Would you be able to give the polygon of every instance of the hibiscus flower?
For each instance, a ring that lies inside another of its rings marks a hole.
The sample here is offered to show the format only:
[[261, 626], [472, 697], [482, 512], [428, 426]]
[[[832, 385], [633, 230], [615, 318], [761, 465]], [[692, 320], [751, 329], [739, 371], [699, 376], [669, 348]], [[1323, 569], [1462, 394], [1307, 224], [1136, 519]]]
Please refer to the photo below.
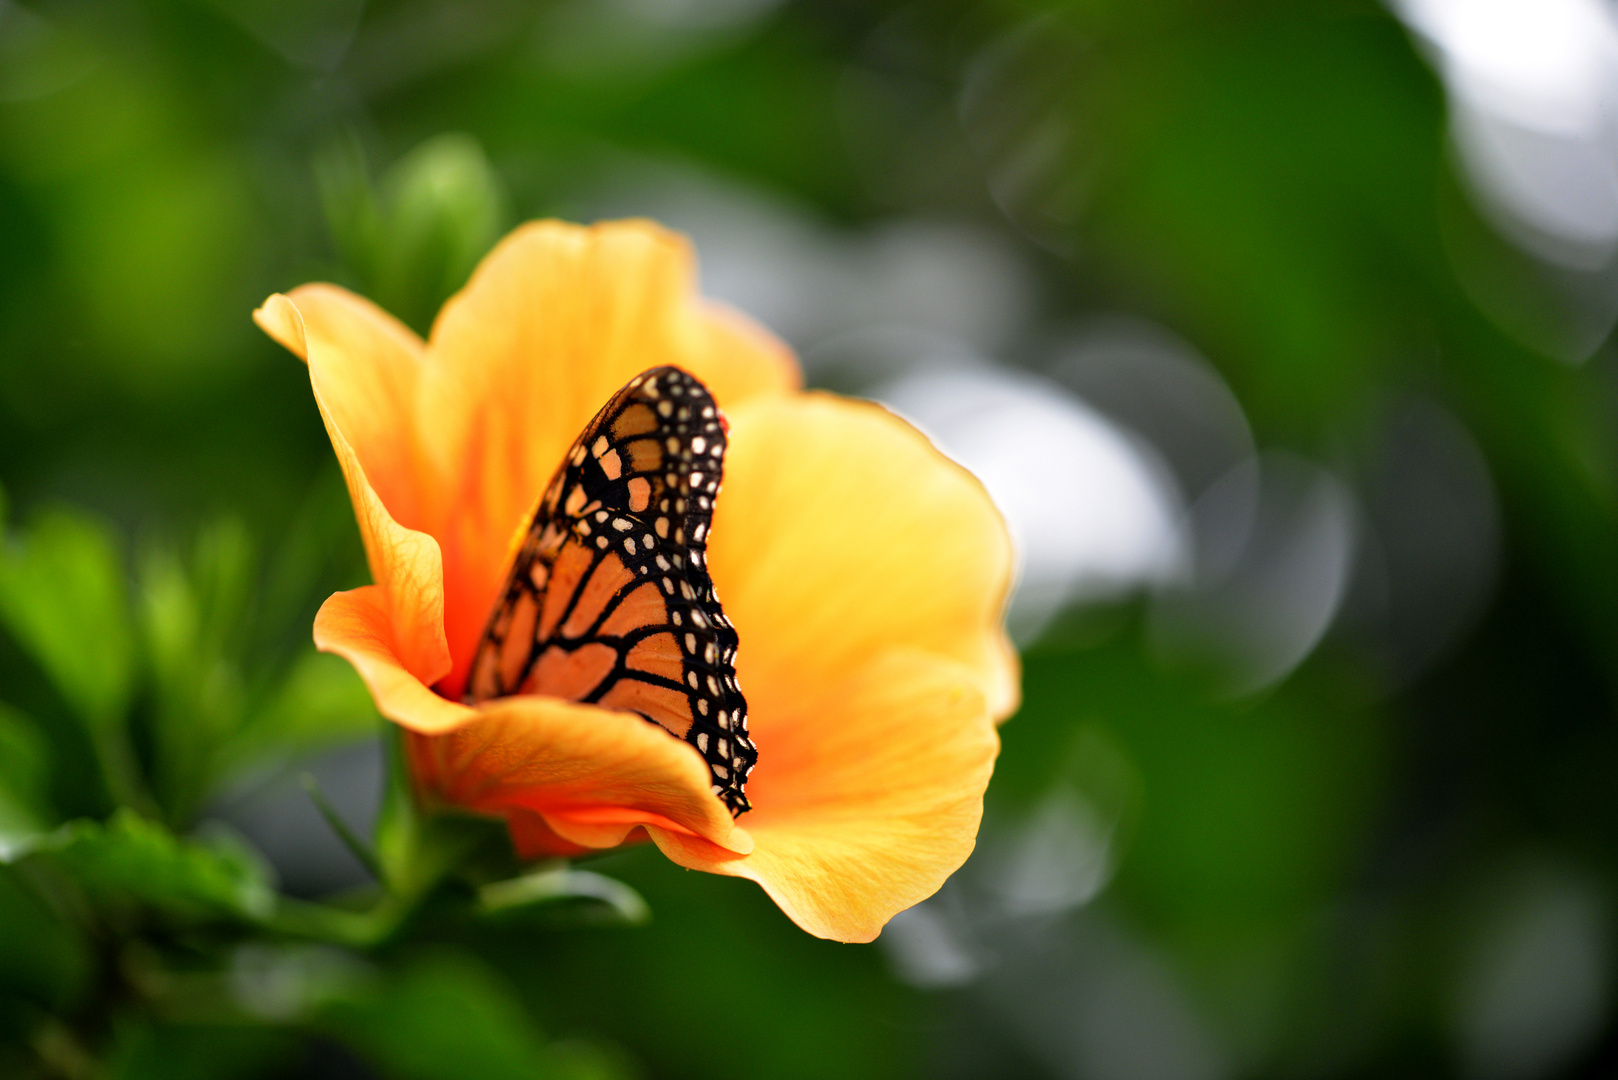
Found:
[[[1001, 624], [1013, 558], [1003, 523], [980, 484], [907, 423], [874, 404], [803, 390], [791, 352], [757, 325], [695, 293], [692, 255], [684, 239], [645, 221], [583, 227], [547, 221], [523, 226], [499, 244], [442, 310], [426, 342], [368, 301], [333, 285], [313, 284], [270, 297], [253, 317], [266, 332], [308, 363], [314, 394], [350, 491], [375, 584], [330, 596], [314, 622], [316, 646], [349, 659], [368, 685], [381, 714], [408, 731], [411, 767], [423, 802], [505, 817], [520, 855], [575, 855], [648, 838], [680, 866], [755, 880], [800, 927], [824, 938], [869, 942], [892, 915], [932, 894], [972, 851], [998, 743], [995, 725], [1016, 707], [1019, 667]], [[736, 819], [712, 789], [708, 767], [696, 749], [637, 715], [528, 693], [463, 704], [471, 659], [540, 496], [575, 438], [605, 401], [640, 372], [667, 363], [706, 384], [729, 424], [729, 447], [708, 541], [707, 569], [740, 642], [735, 664], [759, 758], [746, 787], [752, 811]]]

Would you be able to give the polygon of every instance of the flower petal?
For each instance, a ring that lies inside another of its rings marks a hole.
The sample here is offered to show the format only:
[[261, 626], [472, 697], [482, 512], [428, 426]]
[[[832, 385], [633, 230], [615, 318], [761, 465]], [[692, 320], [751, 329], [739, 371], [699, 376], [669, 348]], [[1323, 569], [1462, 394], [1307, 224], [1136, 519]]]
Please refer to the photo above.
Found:
[[366, 683], [381, 715], [413, 731], [436, 734], [476, 720], [477, 714], [472, 708], [443, 698], [429, 689], [424, 680], [409, 670], [396, 643], [395, 626], [390, 617], [385, 590], [374, 585], [334, 594], [325, 601], [314, 619], [314, 638], [317, 648], [348, 660]]
[[755, 399], [730, 412], [730, 449], [709, 543], [708, 564], [723, 606], [741, 636], [738, 669], [757, 737], [781, 705], [888, 648], [915, 648], [955, 658], [976, 672], [993, 716], [1007, 716], [1017, 704], [1018, 662], [1000, 623], [1013, 568], [1010, 543], [1002, 519], [977, 479], [945, 457], [916, 429], [875, 404], [812, 394]]
[[456, 509], [432, 530], [444, 547], [448, 638], [457, 669], [441, 688], [455, 695], [509, 563], [514, 532], [521, 530], [571, 442], [612, 394], [637, 373], [660, 364], [677, 364], [700, 377], [725, 407], [796, 386], [797, 372], [784, 346], [741, 318], [698, 302], [694, 290], [693, 258], [686, 240], [647, 222], [623, 222], [584, 227], [541, 221], [517, 229], [487, 256], [463, 291], [447, 303], [431, 333], [429, 375], [423, 398], [422, 430], [433, 430], [438, 475], [451, 478], [445, 504]]
[[355, 452], [375, 490], [394, 519], [414, 530], [431, 531], [431, 516], [426, 511], [436, 479], [423, 465], [429, 458], [417, 434], [416, 416], [421, 387], [424, 344], [410, 329], [367, 300], [337, 286], [313, 283], [294, 290], [288, 295], [274, 294], [254, 314], [255, 321], [281, 344], [308, 362], [315, 392], [329, 424], [337, 426]]
[[755, 847], [743, 858], [694, 837], [651, 826], [647, 832], [671, 859], [690, 868], [749, 878], [759, 883], [788, 916], [811, 934], [842, 941], [871, 941], [892, 916], [932, 894], [972, 851], [999, 741], [975, 671], [966, 665], [922, 652], [891, 652], [801, 700], [757, 739], [761, 755], [748, 791], [757, 809], [745, 819]]
[[382, 592], [374, 585], [330, 596], [315, 618], [316, 646], [348, 659], [365, 680], [382, 714], [414, 733], [411, 746], [416, 781], [445, 802], [471, 811], [508, 816], [523, 854], [574, 854], [581, 850], [617, 846], [633, 830], [647, 824], [743, 852], [751, 849], [751, 841], [711, 790], [707, 767], [693, 748], [635, 715], [548, 698], [527, 696], [499, 699], [474, 708], [438, 696], [404, 668], [395, 650]]
[[517, 812], [537, 814], [550, 833], [579, 848], [604, 848], [620, 845], [635, 828], [648, 825], [743, 852], [752, 844], [711, 789], [708, 769], [694, 748], [636, 715], [539, 696], [518, 696], [492, 700], [477, 707], [474, 720], [443, 735], [413, 737], [410, 745], [417, 782], [449, 804], [476, 812], [510, 816]]
[[569, 857], [593, 853], [594, 849], [565, 840], [549, 827], [542, 815], [523, 808], [513, 808], [506, 813], [508, 830], [515, 851], [523, 860], [533, 860], [551, 856]]
[[[308, 362], [316, 400], [349, 488], [368, 561], [391, 625], [390, 646], [408, 672], [426, 683], [440, 679], [451, 666], [443, 628], [444, 597], [441, 553], [438, 543], [426, 533], [400, 524], [396, 515], [402, 511], [419, 519], [426, 479], [417, 472], [422, 458], [398, 413], [413, 395], [419, 366], [411, 345], [414, 336], [368, 302], [332, 286], [307, 286], [289, 296], [274, 295], [254, 314], [261, 327]], [[372, 476], [383, 481], [380, 493]]]
[[797, 361], [789, 348], [766, 329], [746, 315], [718, 302], [705, 299], [699, 306], [699, 317], [692, 320], [691, 341], [686, 344], [687, 361], [679, 364], [703, 380], [723, 408], [730, 408], [754, 397], [773, 396], [800, 388], [802, 377]]

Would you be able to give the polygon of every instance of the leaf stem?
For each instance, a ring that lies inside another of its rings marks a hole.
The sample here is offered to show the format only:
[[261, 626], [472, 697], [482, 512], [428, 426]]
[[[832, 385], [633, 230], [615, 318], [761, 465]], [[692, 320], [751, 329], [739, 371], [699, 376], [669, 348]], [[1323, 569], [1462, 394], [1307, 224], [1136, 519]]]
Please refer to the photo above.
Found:
[[337, 836], [355, 857], [377, 881], [387, 885], [387, 880], [382, 871], [376, 852], [357, 836], [324, 794], [312, 773], [304, 772], [301, 777], [302, 785], [317, 809]]
[[372, 948], [386, 941], [403, 923], [415, 906], [415, 901], [402, 899], [392, 894], [383, 894], [376, 904], [364, 911], [352, 911], [325, 904], [281, 897], [272, 916], [264, 923], [271, 931], [291, 937], [311, 939], [362, 950]]

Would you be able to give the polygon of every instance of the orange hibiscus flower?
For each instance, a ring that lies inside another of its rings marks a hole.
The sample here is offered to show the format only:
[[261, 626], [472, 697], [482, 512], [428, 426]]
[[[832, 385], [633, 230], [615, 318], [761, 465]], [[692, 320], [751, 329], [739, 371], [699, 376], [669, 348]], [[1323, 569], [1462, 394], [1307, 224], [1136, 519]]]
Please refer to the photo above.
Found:
[[[980, 485], [904, 422], [875, 405], [802, 390], [791, 353], [762, 329], [694, 294], [692, 258], [685, 240], [645, 221], [579, 227], [546, 221], [522, 227], [498, 245], [440, 314], [426, 342], [365, 299], [321, 283], [272, 296], [253, 317], [274, 338], [308, 362], [316, 400], [348, 483], [375, 584], [330, 597], [315, 619], [315, 644], [350, 660], [368, 685], [381, 713], [410, 732], [411, 765], [424, 800], [505, 817], [521, 855], [576, 854], [647, 836], [684, 867], [754, 879], [807, 932], [844, 941], [871, 941], [892, 915], [930, 895], [971, 852], [998, 743], [994, 725], [1016, 705], [1017, 660], [1000, 626], [1012, 559], [1003, 523]], [[730, 423], [729, 450], [709, 541], [708, 570], [741, 643], [735, 663], [759, 757], [746, 791], [754, 809], [738, 822], [711, 789], [708, 768], [695, 748], [636, 715], [530, 694], [462, 704], [471, 658], [537, 501], [572, 441], [606, 400], [641, 370], [674, 364], [705, 382]]]

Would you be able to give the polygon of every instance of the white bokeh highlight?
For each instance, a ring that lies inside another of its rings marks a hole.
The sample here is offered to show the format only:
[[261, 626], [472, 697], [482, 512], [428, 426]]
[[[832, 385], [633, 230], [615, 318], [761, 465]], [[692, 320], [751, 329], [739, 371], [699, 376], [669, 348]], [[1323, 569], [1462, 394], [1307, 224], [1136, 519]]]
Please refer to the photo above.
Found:
[[1205, 670], [1222, 693], [1239, 697], [1267, 689], [1286, 677], [1313, 652], [1336, 618], [1351, 584], [1360, 514], [1348, 488], [1331, 472], [1293, 455], [1271, 452], [1235, 467], [1199, 497], [1189, 513], [1190, 532], [1195, 538], [1195, 563], [1186, 581], [1155, 596], [1148, 622], [1149, 638], [1159, 657], [1170, 664]]
[[1604, 0], [1395, 0], [1394, 8], [1427, 45], [1450, 96], [1452, 137], [1485, 213], [1512, 240], [1540, 258], [1564, 266], [1591, 271], [1605, 264], [1618, 248], [1618, 129], [1613, 118], [1618, 102], [1618, 17]]
[[1018, 555], [1018, 582], [1008, 619], [1014, 637], [1030, 641], [1058, 611], [1074, 600], [1109, 597], [1174, 577], [1183, 560], [1177, 525], [1180, 501], [1172, 479], [1151, 450], [1053, 382], [1035, 376], [983, 367], [914, 370], [876, 389], [872, 394], [926, 431], [943, 451], [976, 474], [1007, 521]]

